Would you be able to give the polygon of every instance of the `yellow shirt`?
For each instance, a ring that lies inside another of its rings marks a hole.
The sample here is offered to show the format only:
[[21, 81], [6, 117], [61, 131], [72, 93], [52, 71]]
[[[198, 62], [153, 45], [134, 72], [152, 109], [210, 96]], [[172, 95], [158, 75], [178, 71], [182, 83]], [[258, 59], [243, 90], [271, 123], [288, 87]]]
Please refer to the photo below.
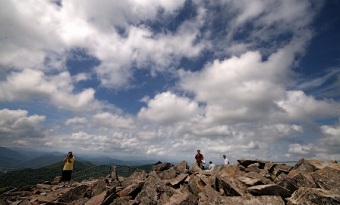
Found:
[[74, 157], [70, 159], [71, 162], [66, 161], [64, 165], [63, 171], [64, 170], [73, 170], [73, 166], [75, 159], [75, 157]]

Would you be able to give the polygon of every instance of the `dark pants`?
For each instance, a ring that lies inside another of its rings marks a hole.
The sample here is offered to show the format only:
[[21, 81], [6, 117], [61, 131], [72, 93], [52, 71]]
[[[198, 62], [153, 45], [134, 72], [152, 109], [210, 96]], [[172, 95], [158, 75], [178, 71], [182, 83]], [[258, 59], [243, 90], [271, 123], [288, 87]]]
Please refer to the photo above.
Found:
[[62, 181], [70, 181], [71, 180], [72, 170], [63, 170], [62, 173]]

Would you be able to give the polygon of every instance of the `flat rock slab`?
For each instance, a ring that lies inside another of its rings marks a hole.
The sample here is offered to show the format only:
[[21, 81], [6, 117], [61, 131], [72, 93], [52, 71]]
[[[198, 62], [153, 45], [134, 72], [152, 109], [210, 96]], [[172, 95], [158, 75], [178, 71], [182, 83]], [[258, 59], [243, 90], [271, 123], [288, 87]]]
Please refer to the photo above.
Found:
[[280, 196], [284, 198], [289, 197], [290, 195], [290, 191], [287, 189], [278, 185], [274, 184], [271, 184], [267, 185], [261, 185], [253, 186], [246, 189], [252, 194], [257, 196], [260, 195], [273, 195]]
[[226, 196], [222, 196], [220, 197], [216, 197], [212, 200], [210, 197], [208, 201], [204, 201], [197, 203], [200, 205], [222, 205], [220, 204], [227, 205], [285, 205], [284, 201], [283, 200], [280, 196], [230, 196], [232, 197]]
[[299, 205], [303, 204], [310, 205], [336, 205], [340, 204], [340, 193], [327, 190], [325, 190], [318, 188], [308, 188], [302, 187], [293, 193], [293, 194], [288, 200], [288, 201], [287, 205]]

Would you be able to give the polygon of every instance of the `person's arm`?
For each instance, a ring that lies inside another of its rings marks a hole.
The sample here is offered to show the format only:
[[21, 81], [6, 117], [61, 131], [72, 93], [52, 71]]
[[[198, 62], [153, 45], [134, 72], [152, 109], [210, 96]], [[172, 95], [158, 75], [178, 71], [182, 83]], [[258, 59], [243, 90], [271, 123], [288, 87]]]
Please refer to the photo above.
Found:
[[67, 155], [64, 160], [64, 162], [72, 163], [71, 162], [70, 155]]

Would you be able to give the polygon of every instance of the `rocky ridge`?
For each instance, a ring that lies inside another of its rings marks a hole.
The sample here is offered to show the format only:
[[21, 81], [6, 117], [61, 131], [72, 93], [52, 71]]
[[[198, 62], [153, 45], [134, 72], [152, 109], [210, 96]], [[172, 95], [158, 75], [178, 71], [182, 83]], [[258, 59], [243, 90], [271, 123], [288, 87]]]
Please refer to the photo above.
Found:
[[125, 178], [118, 175], [114, 167], [112, 173], [105, 178], [91, 179], [80, 182], [73, 182], [71, 187], [61, 187], [59, 176], [54, 181], [25, 188], [11, 190], [0, 195], [0, 205], [34, 205], [38, 204], [55, 205], [77, 204], [94, 205], [130, 205], [139, 204], [143, 205], [158, 204], [171, 204], [190, 205], [194, 204], [205, 205], [211, 204], [240, 205], [258, 205], [262, 204], [273, 205], [296, 205], [300, 204], [311, 205], [333, 205], [340, 204], [340, 165], [335, 162], [325, 162], [314, 159], [302, 159], [293, 166], [258, 160], [238, 160], [238, 164], [228, 165], [220, 165], [214, 171], [202, 170], [195, 164], [189, 165], [185, 160], [176, 165], [158, 162], [150, 173], [138, 169], [130, 176]]

